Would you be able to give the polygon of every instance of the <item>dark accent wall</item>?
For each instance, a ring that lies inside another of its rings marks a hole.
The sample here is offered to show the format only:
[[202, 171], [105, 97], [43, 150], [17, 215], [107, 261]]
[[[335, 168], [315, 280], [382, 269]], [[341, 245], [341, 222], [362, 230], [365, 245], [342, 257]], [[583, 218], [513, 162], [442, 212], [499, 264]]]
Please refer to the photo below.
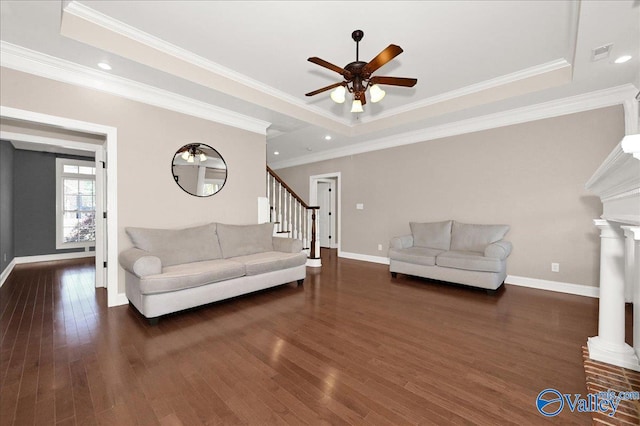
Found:
[[15, 150], [13, 146], [10, 142], [4, 140], [0, 140], [0, 273], [5, 270], [14, 257], [14, 243], [13, 230], [14, 226], [13, 205], [13, 188], [14, 154]]
[[42, 152], [22, 150], [15, 150], [14, 157], [13, 192], [14, 236], [15, 257], [54, 254], [84, 251], [84, 249], [72, 249], [56, 250], [56, 216], [55, 212], [56, 202], [56, 157], [62, 157], [93, 161], [92, 157], [78, 157]]

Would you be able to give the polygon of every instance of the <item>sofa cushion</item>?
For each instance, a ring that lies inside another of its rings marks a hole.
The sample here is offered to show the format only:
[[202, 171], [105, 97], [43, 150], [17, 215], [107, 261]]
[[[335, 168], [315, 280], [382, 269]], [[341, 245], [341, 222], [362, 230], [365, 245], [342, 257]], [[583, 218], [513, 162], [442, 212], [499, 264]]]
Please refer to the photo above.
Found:
[[274, 226], [271, 222], [257, 225], [234, 225], [218, 224], [217, 230], [223, 257], [228, 258], [247, 255], [274, 250], [272, 239]]
[[445, 221], [443, 222], [422, 223], [410, 222], [410, 226], [413, 238], [413, 245], [417, 247], [424, 247], [443, 250], [450, 250], [452, 221]]
[[185, 263], [217, 259], [222, 258], [222, 254], [216, 232], [216, 223], [182, 229], [158, 229], [127, 227], [126, 231], [135, 247], [146, 251], [160, 258], [163, 267]]
[[245, 275], [245, 268], [243, 264], [229, 260], [221, 259], [212, 260], [175, 265], [164, 268], [161, 274], [147, 276], [140, 279], [140, 292], [143, 294], [150, 294], [174, 291], [201, 286], [208, 284], [240, 277]]
[[508, 225], [485, 225], [467, 224], [456, 222], [453, 223], [451, 238], [451, 251], [463, 251], [484, 252], [486, 246], [504, 238], [510, 228]]
[[502, 272], [505, 266], [505, 262], [501, 259], [485, 257], [482, 253], [463, 251], [448, 251], [437, 256], [436, 261], [437, 266], [459, 269], [474, 271], [493, 272], [495, 273]]
[[258, 275], [264, 273], [305, 265], [307, 258], [306, 254], [301, 252], [295, 253], [289, 253], [273, 251], [269, 251], [248, 255], [235, 257], [230, 260], [243, 264], [245, 268], [246, 275]]
[[427, 266], [434, 266], [436, 263], [436, 256], [445, 251], [441, 250], [423, 247], [410, 247], [402, 249], [392, 248], [389, 251], [389, 255], [390, 259], [409, 263]]

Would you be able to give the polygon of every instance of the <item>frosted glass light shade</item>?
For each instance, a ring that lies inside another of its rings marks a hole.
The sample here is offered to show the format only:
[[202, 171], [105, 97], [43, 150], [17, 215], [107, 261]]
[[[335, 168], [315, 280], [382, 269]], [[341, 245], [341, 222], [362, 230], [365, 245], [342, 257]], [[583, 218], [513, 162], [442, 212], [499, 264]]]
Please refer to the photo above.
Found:
[[382, 100], [386, 94], [386, 92], [377, 85], [373, 85], [370, 89], [371, 98], [371, 102], [376, 103]]
[[363, 108], [362, 103], [360, 100], [354, 100], [352, 104], [351, 112], [354, 113], [363, 112]]
[[187, 162], [190, 163], [194, 163], [194, 156], [190, 154], [188, 157]]
[[190, 155], [188, 150], [186, 150], [182, 153], [181, 158], [184, 160], [188, 160], [189, 156]]
[[339, 104], [341, 104], [345, 102], [345, 96], [346, 90], [344, 86], [339, 86], [331, 92], [330, 96], [333, 101]]
[[202, 152], [199, 156], [201, 162], [203, 162], [207, 160], [207, 158], [205, 154], [203, 153]]

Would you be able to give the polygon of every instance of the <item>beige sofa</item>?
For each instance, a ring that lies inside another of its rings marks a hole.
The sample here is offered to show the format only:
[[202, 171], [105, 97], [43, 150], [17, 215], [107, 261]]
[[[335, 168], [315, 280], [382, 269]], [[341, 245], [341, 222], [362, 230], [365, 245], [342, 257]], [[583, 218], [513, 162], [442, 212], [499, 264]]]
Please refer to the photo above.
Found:
[[302, 252], [302, 242], [296, 239], [273, 237], [273, 224], [249, 225], [231, 225], [212, 223], [206, 225], [184, 229], [173, 229], [125, 228], [134, 246], [125, 250], [119, 256], [120, 265], [125, 269], [126, 294], [130, 303], [153, 324], [163, 315], [279, 285], [295, 281], [301, 284], [306, 276], [306, 254]]
[[503, 284], [506, 277], [506, 261], [512, 250], [512, 243], [502, 240], [509, 230], [509, 225], [484, 225], [466, 224], [450, 220], [441, 222], [427, 223], [410, 222], [411, 234], [393, 238], [390, 243], [389, 253], [391, 274], [395, 278], [398, 273], [483, 288], [493, 292]]

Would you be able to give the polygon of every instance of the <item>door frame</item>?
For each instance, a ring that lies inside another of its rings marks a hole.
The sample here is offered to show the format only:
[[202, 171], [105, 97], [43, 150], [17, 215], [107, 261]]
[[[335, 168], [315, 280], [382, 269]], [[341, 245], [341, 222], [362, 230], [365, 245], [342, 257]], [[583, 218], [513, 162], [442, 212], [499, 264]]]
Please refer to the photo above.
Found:
[[[97, 222], [96, 233], [96, 239], [102, 237], [102, 241], [106, 242], [106, 250], [103, 245], [96, 240], [96, 283], [100, 283], [107, 288], [107, 303], [108, 307], [127, 304], [126, 295], [118, 293], [118, 232], [117, 187], [117, 129], [113, 127], [25, 110], [0, 105], [0, 118], [5, 118], [34, 123], [46, 126], [102, 136], [106, 141], [102, 144], [95, 144], [67, 141], [57, 139], [28, 136], [32, 142], [55, 144], [72, 148], [94, 151], [96, 156], [96, 161], [107, 161], [106, 178], [102, 183], [106, 197], [101, 197], [97, 202], [107, 201], [102, 211], [109, 212], [106, 219], [99, 218], [98, 221], [103, 223], [101, 227]], [[102, 267], [103, 261], [107, 261], [107, 268]], [[107, 269], [104, 275], [100, 273], [103, 269]], [[104, 282], [106, 277], [106, 286]]]
[[335, 185], [337, 189], [337, 196], [335, 196], [335, 210], [337, 213], [337, 217], [335, 220], [335, 233], [337, 236], [337, 242], [332, 243], [332, 248], [337, 248], [339, 257], [341, 253], [342, 239], [341, 227], [342, 213], [341, 208], [342, 204], [341, 200], [342, 196], [341, 175], [341, 172], [332, 172], [334, 173], [329, 173], [317, 175], [313, 175], [309, 177], [309, 205], [317, 205], [318, 198], [317, 187], [318, 182], [326, 181], [330, 179], [335, 182]]

